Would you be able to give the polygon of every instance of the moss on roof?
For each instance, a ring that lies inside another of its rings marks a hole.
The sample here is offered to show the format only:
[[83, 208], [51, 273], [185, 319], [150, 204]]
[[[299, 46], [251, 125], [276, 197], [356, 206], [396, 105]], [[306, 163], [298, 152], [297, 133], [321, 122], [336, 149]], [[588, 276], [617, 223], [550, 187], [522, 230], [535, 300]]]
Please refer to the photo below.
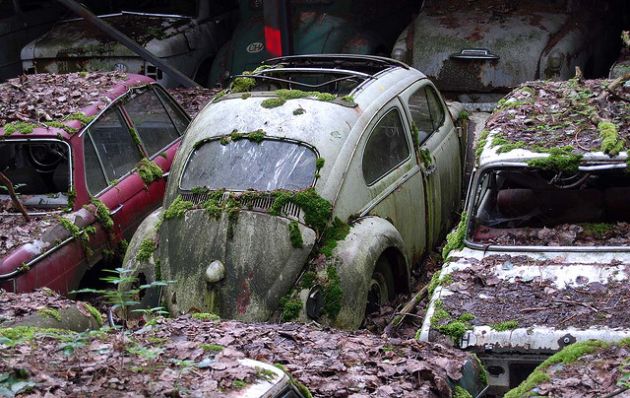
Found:
[[579, 158], [582, 154], [592, 152], [603, 152], [612, 157], [627, 149], [630, 144], [630, 87], [622, 82], [614, 84], [612, 80], [582, 80], [578, 77], [562, 82], [536, 81], [525, 83], [500, 100], [495, 111], [486, 124], [486, 128], [490, 133], [490, 146], [496, 149], [497, 153], [505, 153], [517, 149], [526, 149], [534, 152], [549, 153], [560, 148]]
[[17, 123], [41, 124], [56, 121], [68, 120], [68, 116], [75, 114], [92, 104], [100, 102], [107, 92], [117, 85], [127, 81], [127, 75], [119, 72], [95, 73], [80, 72], [67, 74], [46, 74], [24, 75], [0, 84], [0, 127]]

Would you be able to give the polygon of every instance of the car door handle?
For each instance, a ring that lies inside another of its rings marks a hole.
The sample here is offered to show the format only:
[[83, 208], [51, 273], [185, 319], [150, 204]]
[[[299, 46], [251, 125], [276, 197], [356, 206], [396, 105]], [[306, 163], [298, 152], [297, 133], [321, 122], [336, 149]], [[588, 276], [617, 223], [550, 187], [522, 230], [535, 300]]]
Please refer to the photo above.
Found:
[[436, 167], [435, 163], [433, 163], [427, 167], [424, 168], [424, 174], [426, 175], [430, 175], [434, 173], [436, 169]]
[[119, 206], [114, 209], [115, 210], [110, 211], [110, 215], [115, 215], [121, 211], [125, 205], [121, 204]]

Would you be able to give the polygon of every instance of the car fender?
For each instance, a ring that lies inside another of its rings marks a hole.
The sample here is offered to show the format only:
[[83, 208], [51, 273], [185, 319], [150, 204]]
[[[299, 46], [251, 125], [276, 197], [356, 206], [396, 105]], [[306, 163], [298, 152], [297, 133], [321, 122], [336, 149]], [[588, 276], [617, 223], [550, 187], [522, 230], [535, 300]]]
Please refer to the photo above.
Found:
[[407, 276], [405, 283], [408, 287], [409, 275], [409, 261], [404, 255], [404, 243], [401, 235], [389, 221], [379, 217], [369, 216], [360, 219], [353, 224], [347, 237], [342, 241], [338, 242], [337, 247], [332, 254], [342, 262], [337, 267], [341, 287], [343, 292], [340, 312], [334, 322], [335, 326], [342, 328], [358, 328], [364, 319], [368, 290], [372, 275], [377, 261], [384, 252], [389, 249], [394, 249], [400, 253], [400, 257], [404, 263], [404, 272]]
[[[163, 207], [160, 207], [147, 216], [142, 222], [137, 229], [129, 243], [123, 262], [123, 268], [129, 272], [125, 276], [134, 276], [140, 284], [149, 284], [159, 279], [157, 263], [155, 255], [155, 250], [146, 260], [138, 261], [138, 254], [143, 251], [142, 246], [145, 241], [152, 241], [156, 246], [158, 241], [158, 233], [162, 218], [163, 211]], [[139, 307], [144, 308], [156, 308], [159, 304], [160, 289], [154, 288], [149, 288], [144, 291], [141, 298]], [[131, 283], [122, 283], [118, 286], [120, 291], [124, 291], [132, 289]]]

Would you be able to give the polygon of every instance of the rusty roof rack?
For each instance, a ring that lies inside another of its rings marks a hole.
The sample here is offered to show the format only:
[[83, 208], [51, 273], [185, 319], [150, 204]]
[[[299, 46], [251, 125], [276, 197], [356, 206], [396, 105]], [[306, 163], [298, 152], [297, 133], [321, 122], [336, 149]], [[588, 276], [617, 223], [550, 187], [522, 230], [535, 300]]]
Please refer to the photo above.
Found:
[[392, 67], [401, 67], [409, 70], [409, 66], [400, 61], [381, 56], [352, 54], [315, 54], [313, 55], [299, 55], [279, 57], [266, 60], [261, 63], [264, 65], [268, 65], [272, 66], [281, 64], [285, 67], [291, 67], [298, 68], [302, 67], [321, 68], [330, 68], [335, 69], [340, 68], [360, 72], [371, 75]]

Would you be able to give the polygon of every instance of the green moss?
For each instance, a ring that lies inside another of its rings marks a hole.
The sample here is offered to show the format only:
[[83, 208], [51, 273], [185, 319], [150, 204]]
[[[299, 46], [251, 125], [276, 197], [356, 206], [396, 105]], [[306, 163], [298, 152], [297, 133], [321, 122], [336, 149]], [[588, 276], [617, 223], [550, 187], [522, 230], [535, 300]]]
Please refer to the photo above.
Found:
[[91, 199], [91, 203], [95, 206], [96, 210], [96, 218], [98, 222], [102, 225], [105, 230], [110, 231], [114, 228], [114, 222], [110, 214], [109, 208], [101, 201], [93, 196]]
[[278, 363], [274, 363], [274, 366], [284, 372], [289, 377], [290, 381], [291, 384], [295, 386], [302, 395], [303, 397], [308, 398], [313, 398], [313, 397], [309, 390], [300, 382], [293, 377], [282, 364]]
[[489, 132], [489, 130], [482, 130], [477, 141], [475, 145], [475, 156], [478, 161], [480, 157], [487, 143]]
[[582, 158], [581, 155], [568, 152], [565, 146], [558, 148], [552, 148], [548, 150], [549, 156], [544, 158], [532, 159], [527, 162], [528, 166], [545, 170], [552, 170], [558, 172], [562, 172], [573, 173], [577, 172]]
[[241, 389], [245, 388], [248, 384], [246, 381], [239, 379], [237, 379], [232, 381], [232, 387], [235, 389]]
[[51, 121], [47, 122], [43, 123], [48, 127], [63, 129], [65, 131], [70, 134], [76, 133], [78, 130], [69, 126], [62, 122], [58, 121]]
[[292, 203], [298, 206], [304, 213], [304, 220], [307, 225], [321, 233], [326, 227], [328, 222], [331, 218], [332, 214], [332, 207], [331, 203], [319, 196], [312, 187], [306, 190], [297, 192], [281, 191], [275, 193], [275, 199], [270, 210], [270, 214], [275, 215], [279, 215], [282, 208], [285, 204]]
[[266, 133], [261, 129], [259, 129], [248, 133], [246, 138], [254, 142], [259, 143], [263, 141], [266, 135]]
[[136, 261], [140, 262], [144, 262], [149, 261], [157, 247], [155, 242], [153, 239], [147, 238], [142, 241], [139, 247], [136, 257]]
[[308, 289], [312, 288], [317, 280], [317, 274], [313, 271], [309, 271], [305, 272], [301, 279], [301, 287], [304, 289]]
[[99, 327], [103, 325], [103, 319], [102, 315], [99, 310], [90, 304], [88, 303], [83, 303], [84, 308], [88, 311]]
[[256, 80], [254, 78], [246, 77], [238, 77], [233, 80], [229, 90], [233, 93], [240, 93], [249, 92], [253, 88], [254, 88], [256, 84]]
[[303, 248], [303, 239], [297, 222], [293, 221], [289, 223], [289, 232], [291, 243], [294, 248]]
[[343, 294], [341, 287], [340, 279], [335, 265], [330, 265], [326, 267], [327, 282], [324, 288], [324, 311], [332, 321], [336, 318], [341, 309], [341, 302]]
[[452, 398], [473, 398], [471, 394], [466, 390], [462, 387], [458, 385], [459, 386], [455, 386], [453, 393]]
[[68, 211], [72, 211], [74, 209], [74, 205], [76, 200], [76, 191], [73, 185], [67, 193], [68, 201]]
[[197, 195], [203, 195], [209, 193], [209, 188], [202, 186], [197, 186], [199, 187], [194, 187], [191, 189], [191, 193]]
[[282, 310], [281, 315], [281, 321], [288, 322], [297, 319], [302, 311], [303, 305], [302, 301], [298, 298], [290, 297], [292, 296], [288, 295], [281, 298], [280, 302], [280, 306]]
[[580, 224], [577, 224], [583, 228], [583, 234], [589, 236], [599, 239], [604, 238], [608, 233], [612, 231], [615, 225], [607, 223], [584, 223]]
[[472, 320], [470, 316], [465, 313], [456, 320], [452, 320], [452, 316], [446, 310], [440, 300], [436, 300], [434, 304], [434, 312], [430, 321], [431, 327], [442, 334], [451, 338], [456, 345], [468, 330], [472, 329], [472, 326], [469, 321]]
[[569, 345], [562, 350], [550, 357], [537, 367], [529, 376], [529, 377], [516, 388], [507, 393], [503, 398], [515, 398], [530, 397], [538, 395], [531, 391], [539, 385], [551, 379], [545, 372], [550, 366], [561, 363], [566, 365], [574, 362], [583, 356], [594, 352], [600, 349], [609, 347], [610, 344], [602, 341], [594, 340], [588, 340]]
[[307, 111], [304, 108], [300, 107], [298, 108], [297, 108], [293, 111], [293, 115], [301, 115], [305, 113]]
[[241, 99], [245, 100], [251, 97], [251, 93], [247, 92], [241, 95]]
[[202, 203], [202, 208], [206, 211], [209, 216], [215, 219], [219, 219], [223, 210], [218, 200], [211, 198]]
[[146, 185], [148, 185], [157, 180], [163, 177], [163, 173], [162, 169], [155, 163], [147, 158], [143, 158], [136, 166], [136, 167], [141, 178]]
[[322, 93], [316, 92], [315, 91], [314, 96], [317, 100], [322, 101], [328, 102], [332, 101], [336, 99], [336, 97], [334, 94], [328, 93]]
[[322, 239], [320, 253], [328, 257], [332, 257], [334, 249], [337, 247], [337, 242], [345, 239], [349, 233], [351, 227], [336, 217], [330, 227], [326, 228], [323, 234]]
[[290, 89], [280, 89], [275, 91], [275, 93], [278, 97], [283, 99], [286, 100], [304, 98], [310, 96], [310, 93], [305, 91], [294, 89], [288, 90]]
[[348, 103], [352, 105], [356, 105], [355, 104], [354, 98], [350, 95], [346, 95], [346, 96], [341, 97], [341, 100]]
[[440, 272], [436, 271], [432, 276], [432, 277], [428, 285], [428, 296], [430, 297], [432, 296], [434, 291], [439, 285], [440, 276]]
[[488, 379], [489, 375], [488, 372], [477, 355], [473, 353], [471, 353], [471, 354], [475, 360], [480, 371], [479, 378], [480, 382], [481, 381], [482, 385], [488, 385]]
[[224, 348], [224, 346], [216, 344], [211, 344], [203, 343], [198, 346], [205, 351], [218, 352], [222, 351]]
[[88, 247], [89, 239], [89, 234], [95, 233], [95, 229], [92, 226], [82, 229], [76, 225], [71, 221], [63, 217], [57, 217], [59, 223], [69, 232], [72, 237], [80, 243], [86, 254], [89, 258], [92, 254], [92, 250]]
[[194, 207], [194, 203], [189, 201], [184, 200], [179, 194], [164, 213], [164, 217], [166, 220], [171, 219], [177, 217], [182, 217], [186, 212]]
[[64, 341], [69, 341], [78, 333], [62, 329], [48, 328], [42, 328], [30, 326], [15, 326], [17, 327], [4, 328], [0, 328], [0, 343], [8, 347], [12, 347], [29, 342], [38, 337], [46, 337]]
[[433, 162], [430, 151], [429, 150], [425, 148], [420, 148], [419, 153], [420, 159], [423, 164], [425, 168], [428, 168]]
[[12, 122], [4, 125], [4, 135], [7, 136], [11, 135], [15, 133], [19, 133], [24, 135], [31, 134], [37, 126], [36, 124], [29, 123], [21, 121], [15, 121], [17, 122]]
[[221, 145], [228, 145], [229, 143], [237, 141], [243, 139], [247, 139], [254, 142], [259, 143], [263, 141], [266, 136], [266, 132], [261, 129], [243, 133], [236, 130], [234, 130], [228, 135], [221, 137], [220, 141]]
[[323, 168], [323, 167], [325, 163], [325, 159], [321, 157], [318, 157], [316, 160], [316, 168], [318, 171]]
[[621, 139], [619, 137], [616, 125], [614, 123], [603, 121], [598, 123], [598, 129], [600, 134], [601, 140], [601, 151], [611, 156], [615, 156], [624, 150], [624, 141]]
[[193, 319], [197, 320], [206, 321], [217, 321], [221, 319], [218, 315], [211, 313], [194, 313], [191, 315]]
[[491, 328], [498, 331], [504, 331], [513, 330], [519, 327], [518, 322], [519, 321], [513, 320], [508, 320], [491, 325]]
[[269, 109], [279, 107], [283, 105], [286, 101], [284, 99], [280, 98], [267, 98], [261, 102], [261, 106], [264, 108]]
[[471, 321], [476, 318], [475, 317], [473, 314], [467, 312], [463, 312], [458, 318], [459, 321], [467, 322]]
[[454, 230], [449, 233], [447, 237], [447, 241], [446, 245], [442, 248], [442, 258], [447, 261], [449, 253], [454, 250], [458, 250], [464, 247], [464, 240], [467, 230], [468, 220], [468, 216], [466, 212], [463, 212], [460, 221], [458, 225]]
[[468, 112], [466, 110], [462, 110], [457, 117], [457, 120], [469, 120], [470, 116]]
[[86, 115], [82, 112], [75, 112], [65, 117], [64, 120], [75, 120], [80, 122], [81, 124], [86, 125], [90, 123], [96, 117], [92, 116], [88, 116]]
[[510, 109], [518, 108], [528, 103], [527, 101], [509, 100], [506, 99], [506, 98], [502, 98], [498, 101], [497, 105], [497, 109], [501, 111], [505, 110]]
[[219, 102], [227, 93], [226, 90], [221, 90], [216, 94], [212, 100], [213, 103]]
[[44, 316], [50, 317], [59, 322], [61, 321], [61, 315], [59, 310], [57, 309], [45, 307], [38, 310], [38, 314], [39, 313]]

